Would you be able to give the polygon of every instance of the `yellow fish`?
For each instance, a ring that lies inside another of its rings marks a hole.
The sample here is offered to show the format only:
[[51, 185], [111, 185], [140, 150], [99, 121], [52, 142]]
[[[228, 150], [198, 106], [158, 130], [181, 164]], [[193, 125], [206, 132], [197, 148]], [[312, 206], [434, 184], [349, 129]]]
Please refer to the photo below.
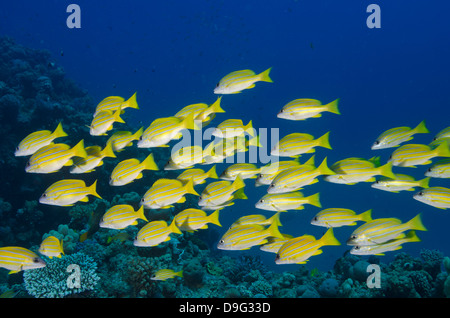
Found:
[[394, 147], [398, 147], [402, 143], [413, 139], [413, 135], [420, 133], [430, 133], [426, 126], [424, 121], [420, 122], [415, 128], [405, 127], [398, 127], [390, 129], [382, 133], [376, 140], [373, 144], [371, 149], [373, 150], [378, 149], [382, 149]]
[[235, 71], [227, 75], [221, 79], [214, 90], [214, 94], [234, 94], [239, 93], [243, 90], [252, 88], [256, 85], [253, 83], [260, 81], [269, 82], [273, 82], [269, 75], [271, 68], [270, 68], [259, 74], [255, 74], [255, 72], [251, 70], [245, 70]]
[[88, 155], [84, 147], [84, 140], [82, 140], [72, 148], [65, 144], [52, 144], [45, 146], [41, 148], [37, 151], [30, 157], [26, 167], [24, 171], [31, 173], [51, 173], [55, 172], [59, 170], [64, 166], [69, 166], [73, 164], [71, 159], [74, 157], [79, 157], [86, 158]]
[[[289, 168], [301, 165], [299, 161], [300, 156], [293, 160], [285, 161], [277, 161], [266, 165], [260, 168], [260, 172], [257, 177], [255, 181], [255, 186], [270, 185], [273, 180], [276, 176], [276, 175]], [[303, 164], [305, 165], [310, 165], [314, 166], [314, 154], [308, 161]]]
[[279, 156], [296, 157], [302, 154], [315, 152], [315, 147], [323, 147], [328, 149], [332, 149], [329, 142], [329, 132], [316, 139], [312, 135], [303, 133], [293, 133], [286, 136], [281, 139], [275, 146], [271, 151], [271, 155]]
[[429, 182], [430, 178], [429, 177], [419, 180], [415, 180], [412, 176], [401, 174], [395, 174], [396, 178], [395, 179], [385, 178], [381, 178], [371, 185], [372, 188], [374, 188], [386, 191], [397, 193], [400, 191], [414, 191], [414, 187], [429, 188]]
[[207, 224], [209, 223], [221, 226], [219, 219], [219, 209], [208, 215], [203, 210], [192, 208], [188, 208], [176, 214], [174, 218], [177, 226], [180, 230], [190, 232], [196, 231], [199, 229], [206, 229], [208, 228]]
[[75, 158], [73, 161], [74, 166], [71, 168], [70, 173], [75, 174], [86, 173], [94, 171], [96, 167], [103, 165], [103, 159], [106, 157], [116, 158], [112, 148], [111, 143], [107, 143], [103, 151], [100, 146], [92, 146], [85, 148], [85, 150], [88, 156], [85, 158]]
[[220, 176], [220, 179], [233, 181], [234, 180], [235, 180], [238, 175], [243, 179], [254, 178], [256, 178], [256, 175], [260, 172], [260, 168], [258, 168], [255, 164], [249, 163], [237, 163], [227, 167]]
[[184, 183], [185, 183], [191, 179], [192, 179], [194, 185], [201, 184], [205, 183], [207, 178], [218, 179], [218, 177], [216, 171], [216, 166], [214, 165], [211, 169], [206, 172], [204, 170], [200, 169], [193, 169], [193, 168], [185, 170], [176, 178]]
[[170, 269], [162, 269], [160, 270], [159, 270], [152, 275], [150, 279], [152, 280], [163, 281], [173, 278], [177, 276], [179, 277], [183, 277], [183, 270], [176, 272]]
[[34, 154], [36, 151], [45, 146], [52, 144], [54, 139], [58, 138], [68, 136], [66, 132], [64, 132], [63, 128], [61, 123], [59, 123], [55, 130], [52, 132], [48, 130], [43, 130], [37, 131], [32, 133], [27, 136], [20, 142], [15, 151], [15, 156], [26, 156]]
[[40, 245], [39, 249], [39, 253], [48, 257], [51, 259], [54, 257], [61, 258], [61, 255], [64, 255], [63, 245], [63, 241], [54, 236], [48, 236], [48, 237], [44, 239]]
[[450, 178], [450, 159], [443, 159], [438, 161], [434, 164], [425, 172], [425, 176], [436, 178]]
[[233, 198], [233, 193], [240, 189], [245, 187], [245, 183], [239, 175], [233, 182], [227, 181], [219, 181], [213, 182], [207, 185], [204, 189], [199, 199], [198, 206], [219, 206], [225, 203]]
[[360, 246], [356, 245], [351, 248], [350, 253], [354, 255], [376, 255], [383, 256], [385, 252], [398, 250], [402, 248], [402, 244], [410, 242], [418, 242], [422, 241], [417, 236], [415, 231], [410, 231], [404, 236], [406, 237], [394, 239], [384, 243], [375, 245]]
[[173, 116], [183, 119], [187, 117], [188, 115], [193, 114], [194, 121], [195, 120], [201, 121], [203, 128], [210, 123], [212, 119], [214, 119], [217, 113], [225, 113], [220, 104], [222, 96], [220, 96], [214, 103], [210, 105], [203, 103], [192, 104], [184, 107]]
[[25, 248], [14, 246], [9, 246], [0, 248], [0, 267], [10, 270], [9, 274], [15, 273], [19, 272], [23, 270], [27, 270], [45, 267], [46, 263], [35, 253]]
[[244, 137], [239, 137], [237, 138], [220, 139], [219, 142], [215, 140], [209, 143], [205, 148], [203, 152], [203, 164], [221, 163], [224, 159], [232, 156], [238, 152], [244, 152], [248, 150], [246, 146], [246, 142]]
[[56, 182], [46, 189], [38, 201], [43, 204], [62, 206], [71, 206], [75, 203], [79, 201], [84, 202], [88, 202], [89, 200], [87, 196], [92, 195], [102, 199], [96, 192], [96, 188], [97, 180], [90, 186], [86, 187], [84, 180], [69, 179], [65, 179]]
[[139, 179], [143, 177], [142, 170], [159, 170], [153, 158], [153, 154], [151, 153], [141, 162], [137, 159], [133, 158], [124, 160], [118, 163], [112, 171], [109, 184], [113, 186], [120, 186], [128, 184], [132, 182], [136, 179]]
[[256, 208], [265, 210], [274, 211], [279, 211], [281, 212], [289, 210], [299, 210], [304, 209], [304, 205], [307, 204], [313, 205], [321, 208], [320, 197], [319, 193], [306, 197], [304, 197], [302, 193], [298, 191], [294, 192], [267, 194], [262, 197], [255, 205]]
[[390, 156], [389, 160], [394, 166], [409, 167], [414, 167], [417, 165], [426, 165], [432, 163], [431, 159], [438, 157], [450, 157], [450, 146], [446, 143], [442, 143], [434, 149], [427, 145], [417, 144], [407, 144], [400, 147], [395, 150]]
[[131, 146], [133, 141], [138, 140], [141, 136], [143, 132], [143, 127], [140, 128], [140, 129], [133, 134], [132, 132], [128, 131], [118, 131], [113, 134], [108, 140], [107, 143], [111, 143], [114, 152], [118, 152], [122, 151], [125, 147], [130, 146]]
[[118, 96], [110, 96], [103, 99], [97, 106], [93, 116], [94, 118], [99, 112], [104, 111], [108, 111], [115, 112], [119, 107], [122, 111], [122, 113], [125, 108], [130, 108], [139, 109], [136, 99], [136, 91], [129, 99], [125, 101], [126, 100], [122, 97]]
[[320, 101], [315, 99], [295, 99], [287, 104], [281, 109], [276, 117], [291, 120], [305, 120], [309, 118], [317, 118], [322, 116], [321, 112], [330, 112], [336, 114], [340, 114], [338, 107], [339, 98], [323, 106]]
[[163, 242], [171, 240], [170, 235], [171, 233], [179, 234], [183, 233], [176, 227], [175, 218], [169, 226], [164, 220], [156, 221], [152, 221], [143, 226], [138, 232], [136, 238], [133, 243], [136, 246], [145, 247], [149, 247], [156, 246]]
[[431, 187], [426, 189], [423, 189], [415, 194], [413, 198], [421, 202], [432, 206], [437, 208], [444, 209], [450, 208], [450, 189], [443, 187]]
[[267, 243], [269, 237], [273, 237], [284, 238], [284, 236], [279, 232], [278, 227], [278, 223], [274, 222], [266, 229], [264, 226], [255, 224], [241, 225], [235, 226], [230, 228], [222, 237], [217, 245], [217, 248], [223, 250], [247, 250], [254, 246], [263, 244]]
[[203, 163], [203, 149], [200, 145], [190, 146], [184, 147], [172, 152], [171, 157], [165, 166], [163, 170], [171, 170], [186, 169], [191, 167], [199, 163]]
[[342, 208], [328, 208], [323, 210], [316, 214], [314, 218], [312, 219], [311, 224], [319, 226], [327, 227], [331, 227], [352, 226], [358, 224], [355, 222], [359, 221], [368, 222], [372, 220], [371, 214], [372, 210], [368, 210], [357, 215], [353, 210]]
[[221, 138], [232, 138], [240, 136], [245, 133], [247, 133], [254, 138], [255, 135], [255, 130], [252, 125], [252, 120], [250, 120], [248, 124], [244, 126], [244, 125], [241, 119], [227, 119], [221, 123], [213, 130], [212, 135]]
[[279, 226], [283, 226], [282, 225], [280, 221], [279, 212], [278, 212], [269, 218], [264, 217], [266, 216], [260, 214], [246, 215], [239, 218], [239, 219], [232, 223], [231, 227], [239, 226], [244, 225], [264, 225], [262, 226], [269, 225], [275, 223]]
[[90, 126], [88, 126], [90, 129], [90, 135], [94, 136], [107, 135], [106, 132], [112, 130], [114, 122], [125, 123], [125, 121], [120, 117], [121, 111], [120, 108], [115, 111], [105, 110], [100, 112], [96, 114], [92, 121]]
[[267, 238], [268, 242], [263, 245], [260, 246], [260, 250], [266, 252], [277, 253], [280, 248], [284, 243], [293, 238], [293, 236], [288, 234], [283, 234], [281, 235], [285, 238], [282, 239], [277, 237], [271, 237]]
[[339, 241], [335, 237], [333, 233], [333, 228], [330, 228], [320, 239], [316, 240], [314, 236], [310, 235], [305, 235], [289, 240], [282, 245], [278, 251], [275, 260], [275, 264], [305, 264], [311, 256], [318, 255], [322, 253], [321, 247], [326, 246], [337, 245], [341, 245]]
[[361, 246], [381, 244], [397, 238], [402, 238], [405, 236], [403, 232], [409, 230], [416, 230], [427, 231], [421, 220], [421, 215], [419, 214], [404, 224], [400, 219], [394, 218], [385, 218], [375, 219], [360, 226], [352, 233], [347, 241], [347, 245], [356, 245]]
[[147, 222], [149, 222], [145, 216], [143, 206], [141, 206], [136, 212], [131, 205], [123, 204], [119, 204], [121, 205], [116, 205], [107, 210], [100, 221], [99, 226], [103, 228], [118, 229], [123, 229], [131, 225], [137, 225], [138, 223], [137, 219], [141, 219]]
[[147, 191], [142, 198], [140, 204], [149, 209], [165, 209], [173, 207], [173, 203], [184, 203], [186, 200], [184, 196], [187, 194], [193, 194], [198, 196], [198, 194], [194, 189], [192, 180], [189, 180], [185, 185], [180, 181], [175, 179], [171, 179], [161, 178], [154, 182], [152, 186]]
[[194, 130], [198, 130], [200, 129], [194, 121], [193, 115], [191, 112], [186, 118], [182, 119], [175, 117], [169, 117], [159, 118], [153, 121], [147, 129], [145, 129], [137, 144], [137, 148], [164, 147], [169, 147], [167, 144], [172, 140], [181, 138], [182, 134], [180, 132], [186, 129]]

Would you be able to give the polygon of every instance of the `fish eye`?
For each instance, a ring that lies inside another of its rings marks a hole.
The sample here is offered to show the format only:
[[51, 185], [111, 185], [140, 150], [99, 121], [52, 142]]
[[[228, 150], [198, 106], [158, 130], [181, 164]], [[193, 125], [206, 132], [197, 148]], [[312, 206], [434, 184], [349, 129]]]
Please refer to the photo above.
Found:
[[270, 185], [271, 189], [272, 188], [276, 186], [273, 184]]
[[351, 239], [356, 239], [358, 237], [355, 235], [351, 235]]
[[44, 193], [43, 192], [42, 197], [46, 198], [44, 197], [47, 197], [47, 195], [48, 194]]
[[216, 85], [216, 89], [218, 87], [220, 83], [217, 83]]
[[423, 191], [421, 191], [417, 194], [420, 196], [424, 195], [423, 194]]
[[29, 167], [31, 165], [30, 162], [27, 162], [26, 166]]
[[261, 198], [260, 203], [264, 203], [264, 200], [262, 199]]
[[143, 198], [142, 197], [141, 202], [145, 202], [145, 199]]
[[432, 172], [432, 168], [431, 167], [426, 171], [428, 172]]
[[317, 216], [313, 218], [314, 221], [318, 221], [318, 217]]
[[140, 136], [139, 139], [141, 142], [143, 140], [143, 136]]
[[39, 261], [39, 258], [33, 258], [33, 263], [39, 263], [40, 259]]
[[359, 246], [355, 246], [354, 248], [355, 250], [359, 250], [361, 248]]
[[380, 141], [377, 140], [373, 143], [376, 145], [380, 144]]
[[220, 240], [219, 243], [222, 244], [224, 243], [224, 240]]

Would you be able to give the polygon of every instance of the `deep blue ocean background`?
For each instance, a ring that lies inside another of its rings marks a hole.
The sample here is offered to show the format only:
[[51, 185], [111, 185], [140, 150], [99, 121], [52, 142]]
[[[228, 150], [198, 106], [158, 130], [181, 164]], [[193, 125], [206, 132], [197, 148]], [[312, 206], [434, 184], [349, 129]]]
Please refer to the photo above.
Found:
[[[329, 164], [344, 158], [381, 156], [381, 162], [386, 162], [393, 149], [371, 150], [371, 145], [380, 133], [392, 127], [405, 126], [414, 127], [424, 119], [431, 134], [416, 135], [411, 142], [428, 144], [437, 132], [450, 125], [450, 22], [448, 18], [450, 3], [445, 1], [255, 1], [135, 1], [64, 1], [60, 0], [30, 1], [17, 0], [0, 3], [0, 35], [12, 37], [18, 43], [27, 47], [48, 50], [70, 78], [89, 92], [96, 104], [109, 95], [128, 97], [137, 92], [140, 111], [130, 111], [130, 125], [147, 127], [155, 118], [171, 116], [186, 105], [199, 102], [212, 103], [218, 97], [212, 92], [216, 84], [224, 75], [236, 70], [251, 69], [258, 73], [272, 66], [271, 77], [275, 83], [257, 83], [256, 87], [234, 95], [224, 95], [221, 106], [227, 113], [217, 115], [211, 127], [228, 118], [241, 118], [245, 124], [251, 119], [255, 128], [279, 128], [280, 137], [295, 132], [309, 133], [317, 137], [329, 131], [332, 150], [321, 148], [316, 149], [316, 164], [327, 158]], [[449, 232], [450, 212], [426, 205], [413, 199], [414, 192], [390, 193], [371, 188], [369, 182], [349, 186], [321, 181], [304, 189], [305, 196], [320, 192], [323, 207], [346, 207], [359, 213], [373, 208], [373, 218], [396, 217], [406, 222], [420, 212], [428, 232], [417, 232], [423, 242], [407, 244], [399, 251], [417, 255], [421, 249], [437, 249], [450, 256]], [[279, 119], [275, 116], [283, 105], [296, 98], [315, 98], [327, 103], [339, 97], [341, 116], [327, 113], [321, 118], [298, 121]], [[222, 229], [211, 225], [222, 234], [235, 219], [246, 214], [263, 214], [270, 216], [271, 212], [255, 209], [254, 205], [266, 192], [266, 187], [255, 188], [252, 180], [246, 180], [245, 192], [250, 199], [236, 201], [235, 205], [224, 209], [220, 216]], [[318, 238], [325, 232], [324, 228], [311, 225], [310, 220], [321, 209], [307, 205], [305, 209], [281, 214], [282, 232], [297, 236], [310, 233]], [[343, 245], [323, 247], [323, 254], [310, 258], [307, 267], [330, 270], [338, 258], [350, 248], [344, 243], [355, 227], [335, 228], [335, 235]], [[67, 7], [71, 2], [81, 6], [81, 29], [69, 29], [66, 25]], [[381, 6], [381, 29], [371, 29], [366, 26], [367, 7], [372, 2]], [[255, 253], [274, 271], [296, 270], [297, 265], [274, 265], [274, 254], [262, 252], [256, 247], [244, 253]], [[428, 166], [413, 168], [394, 168], [394, 172], [403, 172], [421, 179]], [[432, 178], [429, 185], [450, 187], [449, 180]], [[387, 262], [398, 252], [390, 252], [381, 259]], [[237, 256], [245, 252], [223, 251], [226, 255]], [[142, 195], [150, 187], [141, 179]], [[224, 170], [226, 164], [217, 166], [218, 174]]]

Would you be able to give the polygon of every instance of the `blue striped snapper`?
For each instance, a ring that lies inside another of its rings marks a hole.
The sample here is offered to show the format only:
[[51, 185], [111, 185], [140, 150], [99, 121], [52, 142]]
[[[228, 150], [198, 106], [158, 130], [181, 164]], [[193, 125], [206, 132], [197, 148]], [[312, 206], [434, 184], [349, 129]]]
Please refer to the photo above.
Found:
[[447, 127], [438, 132], [433, 139], [433, 141], [437, 141], [435, 140], [450, 138], [450, 126], [448, 127]]
[[28, 270], [40, 268], [45, 267], [46, 263], [35, 253], [25, 248], [14, 246], [9, 246], [0, 248], [0, 267], [10, 270], [9, 274], [17, 273], [23, 270]]
[[241, 70], [232, 72], [227, 75], [221, 79], [214, 90], [214, 94], [235, 94], [240, 92], [245, 89], [249, 89], [255, 87], [255, 83], [259, 81], [269, 82], [273, 82], [269, 75], [271, 68], [270, 68], [259, 74], [255, 74], [255, 72], [251, 70]]
[[350, 209], [340, 208], [328, 208], [318, 212], [315, 216], [311, 221], [311, 224], [319, 226], [328, 227], [333, 227], [352, 226], [358, 224], [355, 222], [359, 221], [368, 222], [372, 220], [372, 210], [370, 209], [357, 215], [354, 211]]
[[401, 219], [393, 218], [385, 218], [375, 219], [360, 226], [352, 233], [347, 241], [347, 245], [356, 245], [361, 246], [381, 244], [397, 238], [402, 238], [406, 235], [402, 232], [409, 230], [417, 230], [426, 231], [426, 229], [422, 222], [420, 213], [406, 223], [402, 223]]
[[250, 120], [248, 124], [244, 126], [244, 125], [241, 119], [227, 119], [222, 122], [213, 130], [212, 135], [221, 138], [232, 138], [240, 136], [245, 133], [246, 133], [253, 137], [256, 135], [255, 130], [252, 125], [252, 120]]
[[85, 150], [84, 145], [84, 140], [82, 140], [72, 148], [65, 144], [51, 144], [43, 147], [38, 150], [30, 157], [25, 169], [26, 172], [33, 173], [51, 173], [55, 172], [59, 170], [64, 166], [69, 166], [73, 164], [72, 157], [79, 157], [86, 158], [88, 155]]
[[139, 139], [143, 133], [143, 127], [139, 128], [134, 134], [132, 132], [128, 131], [118, 131], [113, 134], [108, 140], [107, 143], [111, 143], [114, 152], [121, 152], [124, 148], [132, 145], [132, 142]]
[[450, 178], [450, 159], [441, 159], [435, 163], [425, 172], [425, 176], [436, 178]]
[[429, 143], [428, 145], [433, 149], [439, 146], [440, 144], [444, 143], [450, 146], [450, 137], [443, 137], [445, 138], [436, 139]]
[[391, 240], [387, 242], [381, 244], [373, 245], [361, 246], [357, 245], [352, 247], [350, 253], [354, 255], [374, 255], [383, 256], [385, 252], [398, 250], [402, 248], [402, 244], [412, 242], [419, 242], [421, 241], [414, 230], [407, 232], [404, 237]]
[[305, 120], [309, 118], [318, 118], [322, 116], [322, 112], [330, 112], [336, 114], [341, 114], [338, 108], [339, 98], [323, 106], [319, 100], [313, 99], [296, 99], [283, 106], [282, 109], [278, 112], [277, 117], [279, 118], [291, 120]]
[[194, 145], [192, 146], [188, 146], [184, 147], [172, 152], [171, 156], [164, 168], [164, 170], [171, 170], [186, 169], [192, 167], [196, 164], [202, 163], [204, 161], [203, 156], [204, 156], [202, 147], [198, 145]]
[[115, 112], [119, 107], [122, 111], [127, 108], [139, 109], [139, 107], [137, 103], [136, 96], [136, 92], [127, 100], [120, 96], [110, 96], [105, 98], [98, 104], [94, 113], [93, 116], [94, 118], [99, 112], [104, 111], [108, 111]]
[[341, 245], [339, 241], [335, 237], [333, 232], [333, 228], [329, 228], [325, 234], [319, 239], [315, 239], [315, 237], [311, 235], [305, 235], [295, 238], [289, 240], [282, 245], [279, 249], [276, 256], [275, 261], [276, 264], [305, 264], [309, 259], [312, 256], [318, 255], [322, 253], [321, 247], [326, 246], [337, 245]]
[[165, 281], [165, 280], [177, 277], [183, 277], [183, 270], [176, 272], [174, 270], [170, 269], [163, 269], [159, 270], [152, 275], [150, 279], [152, 280], [161, 281]]
[[374, 188], [386, 191], [397, 193], [400, 191], [414, 191], [414, 187], [429, 188], [429, 182], [430, 178], [429, 177], [419, 180], [415, 180], [412, 176], [401, 174], [395, 174], [396, 178], [395, 179], [387, 178], [381, 178], [371, 185], [372, 188]]
[[204, 189], [199, 199], [198, 206], [206, 206], [211, 205], [216, 206], [221, 205], [233, 198], [233, 193], [246, 186], [244, 182], [239, 175], [233, 182], [227, 181], [226, 180], [213, 182], [207, 185]]
[[329, 132], [326, 133], [315, 140], [313, 135], [302, 133], [294, 133], [284, 136], [275, 146], [271, 151], [271, 155], [287, 157], [296, 157], [303, 154], [308, 153], [315, 153], [315, 147], [321, 147], [329, 149], [332, 149], [329, 142]]
[[389, 148], [394, 147], [398, 147], [402, 143], [413, 139], [413, 135], [421, 133], [430, 133], [426, 126], [424, 121], [420, 122], [415, 128], [405, 127], [398, 127], [390, 129], [382, 133], [376, 140], [373, 144], [371, 148], [372, 150]]
[[145, 129], [137, 144], [137, 148], [165, 147], [169, 147], [167, 144], [172, 140], [181, 138], [182, 134], [181, 131], [187, 129], [194, 130], [198, 130], [200, 129], [194, 121], [193, 115], [191, 112], [186, 118], [182, 119], [173, 116], [160, 118], [154, 120], [147, 129]]
[[153, 221], [149, 222], [141, 228], [138, 232], [133, 244], [140, 247], [149, 247], [156, 246], [163, 242], [169, 241], [171, 239], [170, 234], [174, 233], [177, 234], [183, 234], [176, 225], [174, 218], [169, 226], [164, 220], [157, 221]]
[[87, 173], [94, 171], [96, 167], [103, 165], [103, 160], [105, 157], [116, 158], [112, 148], [111, 143], [107, 143], [104, 149], [99, 146], [92, 146], [85, 148], [87, 154], [87, 158], [82, 158], [78, 157], [73, 159], [73, 164], [74, 166], [70, 169], [70, 173], [74, 174]]
[[304, 205], [307, 204], [313, 205], [321, 208], [320, 198], [320, 194], [318, 193], [305, 197], [299, 190], [294, 192], [269, 194], [264, 195], [255, 205], [256, 208], [265, 210], [274, 211], [278, 211], [282, 212], [290, 210], [299, 210], [304, 209]]
[[279, 232], [278, 225], [275, 221], [267, 228], [261, 225], [254, 224], [242, 225], [234, 226], [228, 229], [217, 244], [217, 248], [223, 250], [247, 250], [254, 246], [255, 246], [267, 243], [269, 237], [273, 237], [284, 238], [282, 234]]
[[96, 114], [92, 121], [90, 126], [88, 126], [90, 129], [90, 135], [95, 136], [107, 135], [108, 131], [112, 130], [114, 122], [122, 123], [126, 122], [120, 117], [121, 111], [120, 108], [115, 111], [104, 110]]
[[179, 175], [178, 175], [177, 179], [185, 183], [189, 180], [192, 179], [194, 185], [201, 184], [205, 183], [207, 178], [218, 179], [218, 177], [216, 171], [216, 166], [214, 165], [211, 169], [206, 172], [204, 170], [197, 168], [196, 169], [192, 168], [185, 170]]
[[254, 139], [257, 143], [259, 138], [253, 138], [247, 142], [244, 136], [239, 136], [241, 137], [216, 140], [212, 141], [204, 147], [203, 157], [204, 161], [203, 164], [207, 164], [220, 163], [225, 159], [234, 155], [238, 152], [245, 152], [248, 150], [247, 145], [254, 145]]
[[438, 157], [450, 157], [450, 146], [446, 143], [442, 143], [433, 150], [430, 146], [421, 144], [407, 144], [400, 147], [395, 150], [390, 156], [389, 160], [394, 166], [409, 167], [414, 167], [417, 165], [426, 165], [432, 163], [431, 159]]
[[115, 205], [107, 210], [101, 219], [99, 225], [101, 228], [118, 229], [124, 229], [129, 226], [138, 224], [138, 218], [147, 222], [149, 222], [145, 216], [144, 212], [144, 208], [142, 205], [136, 212], [131, 205], [125, 204], [118, 204], [120, 205]]
[[429, 187], [429, 188], [421, 190], [414, 195], [413, 198], [421, 202], [432, 206], [441, 209], [445, 209], [450, 208], [450, 189], [443, 187]]
[[109, 184], [113, 186], [120, 186], [128, 184], [132, 182], [136, 179], [140, 179], [143, 177], [142, 170], [159, 170], [154, 160], [152, 152], [141, 162], [135, 158], [127, 159], [120, 162], [116, 165], [111, 174]]
[[200, 207], [204, 210], [219, 210], [224, 208], [230, 206], [234, 205], [234, 200], [239, 199], [248, 199], [248, 198], [244, 192], [244, 188], [239, 189], [233, 193], [232, 193], [230, 198], [224, 202], [219, 204], [208, 202]]
[[219, 210], [215, 210], [214, 212], [209, 215], [207, 215], [205, 211], [198, 209], [192, 208], [188, 208], [176, 214], [174, 218], [177, 226], [181, 231], [193, 232], [202, 229], [208, 229], [208, 223], [214, 224], [220, 226], [219, 217]]
[[88, 188], [83, 180], [69, 179], [65, 179], [56, 182], [49, 186], [41, 196], [39, 200], [40, 203], [44, 204], [60, 206], [71, 206], [79, 201], [84, 202], [88, 202], [89, 200], [88, 195], [92, 195], [98, 198], [102, 199], [100, 195], [97, 194], [96, 190], [97, 180], [90, 186]]
[[331, 166], [331, 170], [334, 171], [334, 175], [326, 175], [323, 179], [329, 182], [343, 184], [347, 184], [351, 185], [360, 182], [372, 182], [376, 181], [375, 176], [380, 175], [393, 179], [395, 179], [395, 175], [392, 171], [392, 162], [389, 162], [384, 165], [380, 166], [377, 165], [376, 161], [369, 159], [369, 160], [361, 158], [346, 158], [335, 163]]
[[39, 253], [48, 257], [51, 259], [54, 257], [61, 258], [61, 255], [64, 255], [63, 245], [63, 241], [54, 236], [47, 236], [41, 243], [39, 249]]
[[260, 172], [260, 168], [258, 168], [255, 164], [249, 163], [237, 163], [229, 166], [223, 171], [219, 178], [224, 180], [228, 180], [231, 181], [235, 180], [238, 175], [243, 179], [254, 178], [256, 178], [256, 175]]
[[230, 228], [237, 226], [248, 225], [264, 225], [262, 226], [270, 225], [276, 222], [277, 226], [282, 226], [280, 219], [280, 213], [278, 212], [269, 218], [266, 218], [265, 216], [261, 214], [257, 214], [247, 215], [241, 217], [231, 224]]
[[[289, 168], [295, 167], [301, 165], [299, 159], [300, 157], [294, 158], [296, 159], [285, 161], [278, 161], [270, 163], [260, 168], [260, 172], [257, 177], [255, 181], [255, 185], [256, 187], [264, 185], [270, 185], [273, 180], [276, 176], [276, 175]], [[315, 155], [312, 155], [310, 159], [302, 165], [309, 165], [314, 166]]]
[[184, 203], [186, 200], [184, 196], [187, 194], [193, 194], [198, 196], [198, 194], [194, 189], [192, 180], [189, 180], [185, 185], [180, 181], [175, 179], [171, 179], [161, 178], [154, 182], [153, 184], [147, 191], [142, 198], [140, 204], [149, 209], [165, 209], [173, 207], [173, 203]]
[[290, 168], [283, 171], [276, 175], [267, 190], [268, 193], [283, 193], [298, 190], [307, 185], [313, 184], [318, 182], [317, 177], [321, 175], [330, 175], [334, 174], [334, 171], [330, 170], [327, 165], [327, 158], [325, 157], [321, 164], [316, 168], [310, 165], [302, 165], [295, 167]]
[[271, 237], [267, 238], [268, 242], [263, 245], [260, 246], [260, 250], [263, 251], [273, 253], [277, 253], [281, 246], [289, 240], [293, 238], [293, 236], [288, 234], [282, 234], [283, 238], [284, 239], [277, 237]]
[[194, 121], [195, 120], [201, 121], [203, 127], [207, 126], [216, 115], [216, 113], [226, 113], [221, 107], [221, 102], [222, 96], [219, 96], [213, 104], [209, 105], [204, 103], [200, 103], [188, 105], [184, 107], [173, 116], [183, 119], [187, 117], [188, 115], [193, 114]]
[[28, 135], [20, 142], [15, 151], [15, 156], [26, 156], [34, 154], [36, 151], [45, 146], [52, 144], [54, 139], [64, 137], [69, 135], [64, 131], [61, 123], [59, 123], [56, 128], [53, 132], [48, 130], [42, 130], [34, 132]]

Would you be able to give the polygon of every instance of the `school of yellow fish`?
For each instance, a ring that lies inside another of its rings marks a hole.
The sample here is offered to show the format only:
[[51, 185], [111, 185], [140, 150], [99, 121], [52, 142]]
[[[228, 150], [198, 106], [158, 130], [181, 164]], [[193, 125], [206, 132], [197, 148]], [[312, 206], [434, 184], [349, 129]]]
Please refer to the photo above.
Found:
[[[232, 205], [236, 199], [248, 199], [244, 191], [247, 179], [254, 179], [254, 186], [267, 186], [267, 194], [255, 203], [255, 208], [275, 212], [269, 219], [261, 214], [243, 215], [226, 230], [217, 245], [218, 250], [243, 250], [258, 246], [263, 251], [275, 253], [275, 264], [304, 264], [312, 256], [321, 254], [323, 246], [340, 245], [333, 232], [335, 228], [363, 224], [356, 228], [346, 242], [351, 247], [351, 253], [361, 255], [382, 255], [386, 252], [400, 249], [404, 243], [420, 241], [415, 231], [426, 231], [419, 214], [405, 223], [396, 218], [372, 218], [372, 209], [359, 214], [349, 209], [332, 207], [321, 210], [311, 221], [312, 225], [326, 227], [326, 232], [320, 239], [308, 234], [296, 237], [281, 233], [280, 213], [302, 209], [307, 204], [322, 208], [319, 193], [308, 196], [299, 191], [319, 181], [321, 175], [326, 182], [352, 185], [361, 182], [372, 182], [372, 188], [393, 192], [419, 190], [412, 198], [440, 209], [450, 208], [450, 188], [428, 186], [430, 178], [450, 178], [450, 159], [443, 159], [430, 166], [422, 180], [416, 180], [408, 175], [393, 173], [393, 166], [412, 167], [431, 164], [434, 157], [450, 157], [450, 126], [439, 132], [430, 144], [404, 144], [416, 134], [429, 132], [423, 121], [415, 127], [396, 127], [383, 132], [372, 145], [373, 150], [396, 147], [388, 161], [382, 165], [379, 158], [345, 158], [329, 166], [325, 156], [316, 166], [315, 147], [331, 148], [328, 132], [317, 138], [307, 133], [295, 132], [282, 137], [269, 153], [274, 156], [293, 158], [289, 160], [275, 161], [260, 167], [251, 163], [236, 163], [229, 166], [218, 176], [215, 165], [240, 152], [245, 152], [251, 147], [262, 147], [251, 120], [246, 124], [240, 119], [225, 119], [215, 127], [212, 134], [217, 138], [203, 148], [198, 145], [183, 147], [172, 153], [165, 167], [157, 167], [152, 152], [141, 162], [133, 157], [117, 163], [111, 174], [109, 182], [110, 186], [123, 186], [159, 169], [181, 171], [176, 179], [161, 178], [154, 182], [142, 196], [139, 209], [135, 210], [131, 205], [115, 205], [106, 211], [98, 225], [102, 228], [121, 230], [129, 226], [139, 226], [138, 220], [145, 223], [134, 238], [134, 246], [151, 248], [171, 239], [171, 235], [182, 235], [183, 231], [192, 232], [208, 228], [208, 224], [221, 225], [219, 221], [220, 211]], [[270, 68], [258, 74], [250, 70], [235, 71], [222, 78], [213, 92], [220, 95], [213, 104], [200, 103], [188, 105], [172, 116], [155, 119], [146, 129], [141, 128], [135, 132], [117, 131], [111, 134], [104, 147], [96, 145], [85, 147], [83, 139], [72, 147], [63, 143], [54, 143], [55, 139], [67, 136], [60, 122], [54, 131], [41, 130], [31, 133], [22, 140], [15, 151], [16, 156], [30, 156], [25, 168], [28, 173], [55, 173], [69, 165], [71, 174], [89, 173], [102, 165], [104, 158], [116, 158], [115, 154], [136, 143], [137, 148], [168, 147], [171, 141], [180, 139], [185, 130], [200, 130], [211, 122], [218, 114], [225, 113], [221, 105], [223, 95], [235, 94], [254, 87], [258, 81], [271, 83]], [[89, 200], [89, 195], [101, 198], [96, 188], [97, 181], [90, 185], [79, 179], [63, 179], [50, 185], [39, 199], [40, 203], [66, 207]], [[139, 110], [136, 93], [127, 100], [118, 96], [111, 96], [102, 100], [95, 109], [89, 131], [91, 136], [106, 136], [116, 124], [124, 123], [121, 116], [127, 108]], [[339, 115], [339, 98], [325, 105], [314, 99], [294, 99], [281, 108], [276, 116], [281, 119], [297, 121], [321, 117], [326, 112]], [[9, 269], [11, 273], [45, 266], [45, 262], [35, 253], [23, 247], [11, 246], [0, 248], [0, 267]], [[162, 220], [148, 221], [144, 209], [166, 209], [185, 201], [188, 194], [198, 196], [198, 207], [189, 208], [177, 213], [169, 224]], [[61, 241], [51, 235], [42, 242], [38, 252], [48, 257], [62, 257], [64, 250]], [[184, 276], [181, 271], [161, 269], [151, 276], [155, 281]], [[200, 194], [194, 187], [206, 183], [207, 179], [221, 179], [207, 184]], [[313, 154], [303, 165], [299, 159], [302, 154]], [[206, 172], [195, 165], [212, 165]]]

